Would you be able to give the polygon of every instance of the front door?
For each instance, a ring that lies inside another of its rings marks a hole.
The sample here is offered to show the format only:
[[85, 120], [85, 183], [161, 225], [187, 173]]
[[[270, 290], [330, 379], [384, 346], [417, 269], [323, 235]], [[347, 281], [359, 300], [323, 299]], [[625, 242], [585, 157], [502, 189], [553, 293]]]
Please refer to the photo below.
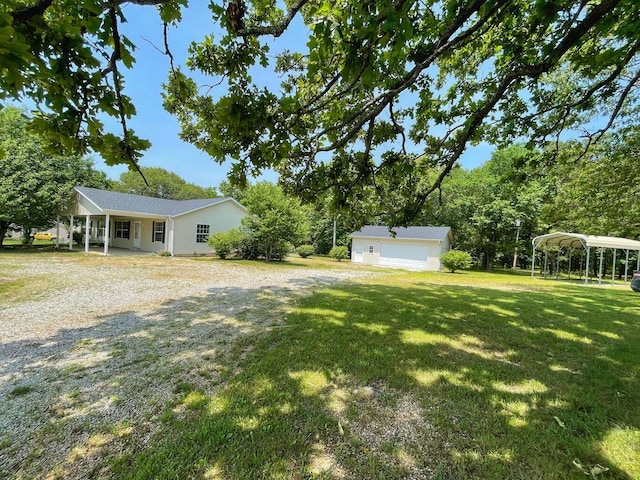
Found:
[[134, 222], [133, 248], [138, 248], [138, 250], [141, 246], [141, 222]]

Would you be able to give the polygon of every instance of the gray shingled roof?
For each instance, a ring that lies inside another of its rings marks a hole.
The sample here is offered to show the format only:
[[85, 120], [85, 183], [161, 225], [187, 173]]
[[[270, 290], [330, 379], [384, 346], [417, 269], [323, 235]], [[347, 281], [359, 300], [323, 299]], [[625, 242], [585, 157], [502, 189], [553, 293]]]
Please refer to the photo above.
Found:
[[114, 211], [127, 212], [165, 216], [177, 216], [198, 209], [226, 201], [231, 199], [231, 197], [212, 198], [205, 199], [185, 200], [171, 200], [117, 192], [109, 191], [86, 187], [75, 187], [75, 190], [79, 192], [103, 211]]
[[[410, 227], [396, 227], [392, 229], [396, 234], [396, 238], [435, 240], [445, 240], [451, 232], [451, 227], [419, 226], [412, 226]], [[351, 234], [350, 237], [366, 237], [387, 238], [391, 237], [388, 226], [373, 226], [367, 225], [360, 230]]]

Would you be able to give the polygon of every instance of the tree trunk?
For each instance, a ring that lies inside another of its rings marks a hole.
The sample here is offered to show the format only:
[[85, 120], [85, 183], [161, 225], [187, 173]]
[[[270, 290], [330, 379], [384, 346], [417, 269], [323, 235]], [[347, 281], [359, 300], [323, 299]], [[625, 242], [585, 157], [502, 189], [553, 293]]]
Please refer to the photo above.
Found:
[[0, 248], [4, 247], [3, 246], [4, 239], [7, 232], [8, 231], [9, 223], [5, 221], [0, 221]]
[[487, 249], [483, 249], [483, 253], [482, 266], [483, 270], [487, 271], [491, 271], [493, 266], [493, 256], [492, 252]]

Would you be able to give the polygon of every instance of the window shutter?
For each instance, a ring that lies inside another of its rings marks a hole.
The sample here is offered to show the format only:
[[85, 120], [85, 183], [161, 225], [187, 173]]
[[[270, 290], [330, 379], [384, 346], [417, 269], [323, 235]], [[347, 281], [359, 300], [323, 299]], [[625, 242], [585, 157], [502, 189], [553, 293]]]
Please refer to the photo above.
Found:
[[166, 222], [162, 222], [163, 224], [163, 238], [162, 242], [165, 243], [166, 235]]
[[153, 221], [152, 224], [152, 230], [151, 228], [152, 237], [151, 241], [154, 242], [155, 238], [155, 221]]

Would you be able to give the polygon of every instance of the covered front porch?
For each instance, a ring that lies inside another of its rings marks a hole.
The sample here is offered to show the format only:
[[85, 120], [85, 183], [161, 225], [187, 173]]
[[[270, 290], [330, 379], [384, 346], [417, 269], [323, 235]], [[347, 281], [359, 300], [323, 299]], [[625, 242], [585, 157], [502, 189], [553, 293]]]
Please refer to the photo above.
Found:
[[[68, 250], [83, 246], [85, 253], [101, 253], [108, 256], [111, 251], [121, 254], [126, 251], [131, 252], [139, 251], [143, 254], [161, 251], [169, 251], [170, 247], [169, 241], [170, 233], [166, 231], [168, 222], [166, 218], [116, 215], [104, 214], [69, 215], [70, 225], [74, 225], [80, 217], [82, 237], [82, 242], [74, 243], [73, 234], [69, 235]], [[57, 248], [60, 248], [59, 238], [56, 242]]]

